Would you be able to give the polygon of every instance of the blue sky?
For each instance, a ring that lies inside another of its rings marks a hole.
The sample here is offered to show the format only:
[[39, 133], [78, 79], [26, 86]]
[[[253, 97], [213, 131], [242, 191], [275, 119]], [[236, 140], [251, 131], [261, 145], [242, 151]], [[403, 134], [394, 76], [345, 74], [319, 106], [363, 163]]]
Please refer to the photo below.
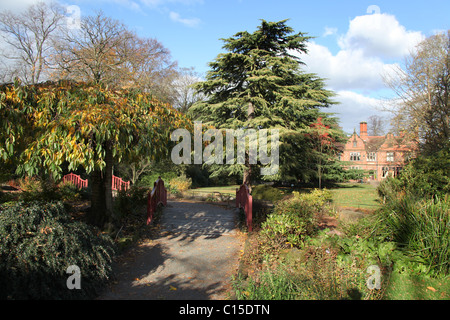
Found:
[[[449, 22], [450, 2], [446, 0], [408, 1], [393, 1], [375, 0], [363, 1], [349, 0], [345, 1], [327, 0], [304, 1], [286, 0], [230, 0], [226, 1], [210, 0], [58, 0], [62, 4], [80, 6], [81, 15], [88, 15], [99, 9], [103, 10], [107, 15], [122, 21], [141, 36], [156, 38], [167, 48], [180, 67], [193, 67], [199, 72], [205, 74], [208, 69], [207, 64], [223, 51], [221, 38], [227, 38], [244, 29], [252, 33], [260, 23], [260, 19], [271, 21], [290, 19], [288, 23], [295, 31], [301, 31], [315, 37], [309, 44], [309, 55], [302, 58], [307, 64], [306, 70], [327, 79], [327, 87], [337, 93], [335, 100], [341, 103], [330, 110], [339, 116], [341, 125], [348, 134], [359, 127], [359, 121], [365, 121], [372, 114], [384, 115], [379, 109], [383, 104], [383, 99], [393, 96], [383, 83], [381, 74], [388, 74], [392, 68], [401, 64], [405, 55], [422, 39], [440, 31], [450, 29]], [[0, 0], [0, 9], [5, 8], [15, 10], [38, 0]]]

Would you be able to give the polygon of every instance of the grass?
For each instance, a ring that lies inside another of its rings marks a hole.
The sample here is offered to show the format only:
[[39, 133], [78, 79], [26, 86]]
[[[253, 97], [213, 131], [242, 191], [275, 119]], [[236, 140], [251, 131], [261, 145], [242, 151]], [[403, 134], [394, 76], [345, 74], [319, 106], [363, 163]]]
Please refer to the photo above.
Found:
[[341, 207], [346, 207], [366, 209], [370, 209], [375, 210], [382, 206], [378, 196], [376, 186], [368, 184], [352, 183], [341, 183], [338, 188], [329, 189], [333, 195], [333, 201], [336, 206]]
[[[426, 271], [427, 262], [419, 263], [428, 256], [426, 249], [432, 248], [432, 253], [443, 257], [442, 265], [446, 263], [448, 258], [434, 247], [448, 248], [446, 229], [441, 227], [447, 225], [444, 214], [448, 212], [448, 206], [442, 205], [426, 206], [415, 215], [422, 224], [412, 224], [408, 222], [409, 229], [416, 225], [427, 231], [422, 235], [415, 229], [411, 232], [418, 235], [423, 246], [414, 246], [411, 254], [402, 246], [393, 245], [396, 240], [388, 231], [374, 233], [374, 222], [381, 218], [380, 208], [387, 208], [379, 200], [376, 187], [368, 184], [346, 183], [330, 190], [333, 196], [333, 204], [338, 207], [359, 208], [363, 212], [375, 211], [376, 215], [368, 215], [347, 224], [340, 224], [341, 236], [327, 235], [326, 230], [315, 235], [305, 241], [303, 246], [285, 249], [281, 249], [272, 245], [259, 233], [253, 234], [241, 260], [240, 271], [233, 284], [237, 299], [263, 300], [274, 299], [282, 300], [293, 299], [304, 299], [308, 300], [325, 299], [441, 300], [450, 300], [450, 276], [438, 269], [434, 276]], [[367, 286], [368, 275], [367, 266], [376, 264], [381, 268], [381, 290], [370, 290]], [[308, 193], [308, 189], [301, 189], [299, 193]], [[404, 211], [409, 207], [404, 205], [399, 207]], [[419, 253], [423, 253], [422, 260], [418, 259]], [[437, 226], [432, 221], [440, 222]], [[431, 229], [436, 229], [436, 235]], [[428, 244], [428, 238], [433, 240]], [[436, 238], [442, 239], [440, 243]]]
[[389, 284], [386, 289], [384, 294], [383, 299], [388, 300], [450, 300], [450, 277], [437, 279], [421, 275], [416, 275], [405, 273], [392, 273], [389, 280]]
[[236, 189], [240, 188], [239, 187], [239, 185], [232, 185], [230, 186], [223, 186], [207, 187], [192, 189], [189, 190], [189, 192], [198, 193], [203, 193], [201, 194], [218, 192], [225, 194], [231, 194], [235, 195], [236, 193]]
[[[366, 209], [374, 210], [379, 208], [381, 205], [377, 191], [376, 186], [368, 184], [352, 183], [340, 183], [338, 188], [328, 189], [332, 192], [333, 198], [333, 203], [338, 207], [346, 207]], [[211, 194], [215, 192], [231, 195], [235, 195], [236, 190], [240, 185], [232, 185], [230, 186], [223, 186], [205, 187], [193, 189], [189, 189], [187, 193], [198, 194]], [[286, 194], [290, 194], [293, 190], [290, 188], [286, 189], [280, 188]], [[303, 191], [308, 192], [312, 189], [297, 190], [301, 192]]]

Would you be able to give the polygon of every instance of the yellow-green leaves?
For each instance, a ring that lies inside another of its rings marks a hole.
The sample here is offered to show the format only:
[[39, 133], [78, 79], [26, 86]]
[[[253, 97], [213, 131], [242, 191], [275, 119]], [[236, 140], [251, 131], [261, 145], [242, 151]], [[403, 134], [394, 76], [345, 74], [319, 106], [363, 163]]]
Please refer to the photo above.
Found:
[[35, 174], [41, 169], [58, 177], [61, 171], [60, 165], [67, 160], [70, 171], [82, 166], [89, 172], [105, 168], [105, 145], [112, 146], [113, 154], [117, 161], [125, 157], [153, 157], [167, 153], [170, 132], [180, 127], [185, 128], [190, 126], [189, 120], [170, 106], [153, 99], [150, 95], [135, 91], [120, 90], [116, 91], [102, 87], [80, 83], [61, 82], [41, 84], [32, 86], [0, 86], [0, 143], [0, 157], [4, 159], [11, 157], [16, 149], [20, 151], [18, 166], [19, 173]]

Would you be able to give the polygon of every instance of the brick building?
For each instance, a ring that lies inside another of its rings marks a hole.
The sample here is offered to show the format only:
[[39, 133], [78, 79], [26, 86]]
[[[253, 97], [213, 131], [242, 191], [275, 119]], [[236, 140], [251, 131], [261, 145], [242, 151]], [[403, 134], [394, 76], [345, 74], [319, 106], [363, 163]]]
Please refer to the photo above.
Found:
[[368, 173], [370, 179], [379, 181], [388, 176], [396, 176], [401, 170], [407, 158], [412, 156], [417, 147], [417, 143], [411, 141], [402, 134], [394, 136], [391, 132], [384, 136], [368, 136], [367, 127], [367, 122], [360, 122], [360, 135], [355, 131], [344, 146], [344, 150], [340, 157], [340, 161], [348, 162], [347, 168], [360, 169]]

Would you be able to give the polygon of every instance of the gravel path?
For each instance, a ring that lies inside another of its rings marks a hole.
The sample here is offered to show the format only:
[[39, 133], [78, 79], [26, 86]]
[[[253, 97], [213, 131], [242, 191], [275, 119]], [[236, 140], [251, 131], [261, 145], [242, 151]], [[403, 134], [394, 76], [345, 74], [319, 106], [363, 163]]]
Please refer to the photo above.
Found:
[[117, 279], [116, 283], [102, 295], [100, 299], [154, 299], [168, 300], [173, 299], [182, 300], [227, 299], [227, 291], [230, 287], [230, 279], [237, 269], [239, 258], [243, 248], [243, 237], [236, 229], [236, 215], [235, 210], [204, 203], [181, 201], [169, 201], [167, 207], [163, 209], [162, 230], [160, 238], [141, 244], [124, 257], [116, 269]]

